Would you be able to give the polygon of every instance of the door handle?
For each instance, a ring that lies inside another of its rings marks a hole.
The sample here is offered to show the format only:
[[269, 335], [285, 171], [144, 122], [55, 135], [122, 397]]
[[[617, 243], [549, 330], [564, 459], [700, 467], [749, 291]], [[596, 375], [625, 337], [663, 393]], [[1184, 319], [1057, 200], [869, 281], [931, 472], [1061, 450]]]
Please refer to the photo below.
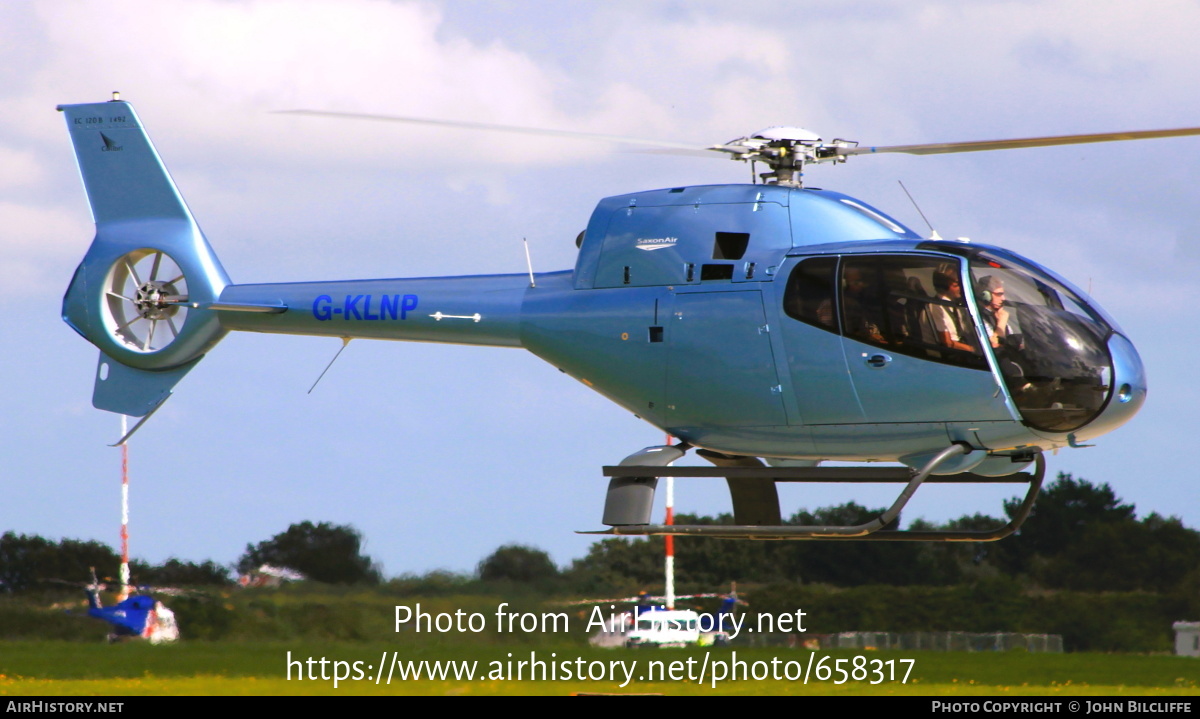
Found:
[[864, 355], [866, 363], [870, 367], [878, 369], [886, 367], [892, 360], [891, 356], [881, 353], [876, 353], [869, 355]]

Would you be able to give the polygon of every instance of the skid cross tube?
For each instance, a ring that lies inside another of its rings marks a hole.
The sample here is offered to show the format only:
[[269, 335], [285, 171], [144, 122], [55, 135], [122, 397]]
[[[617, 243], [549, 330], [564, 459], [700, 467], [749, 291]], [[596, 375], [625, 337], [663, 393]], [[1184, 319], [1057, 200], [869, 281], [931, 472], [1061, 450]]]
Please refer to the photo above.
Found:
[[[603, 466], [602, 471], [604, 477], [651, 477], [748, 479], [769, 478], [777, 482], [816, 483], [906, 483], [912, 480], [913, 470], [904, 467], [727, 467], [629, 465], [631, 466]], [[980, 484], [997, 483], [1020, 484], [1029, 483], [1028, 475], [1024, 473], [995, 477], [984, 476], [967, 472], [953, 475], [930, 476], [922, 483], [959, 483]]]
[[[986, 477], [968, 473], [933, 477], [929, 475], [944, 461], [965, 452], [963, 445], [954, 444], [937, 454], [918, 472], [905, 468], [757, 468], [653, 467], [625, 466], [604, 468], [605, 476], [623, 476], [730, 477], [735, 478], [770, 477], [777, 481], [874, 483], [887, 482], [907, 482], [906, 486], [890, 507], [872, 521], [853, 526], [655, 525], [625, 525], [599, 531], [582, 533], [624, 536], [673, 535], [774, 540], [954, 541], [971, 542], [995, 541], [1010, 535], [1018, 529], [1029, 515], [1041, 487], [1045, 472], [1045, 461], [1041, 453], [1035, 455], [1035, 471], [999, 477]], [[1007, 524], [990, 530], [880, 530], [895, 520], [920, 485], [926, 481], [938, 483], [1029, 483], [1029, 488], [1023, 501]]]

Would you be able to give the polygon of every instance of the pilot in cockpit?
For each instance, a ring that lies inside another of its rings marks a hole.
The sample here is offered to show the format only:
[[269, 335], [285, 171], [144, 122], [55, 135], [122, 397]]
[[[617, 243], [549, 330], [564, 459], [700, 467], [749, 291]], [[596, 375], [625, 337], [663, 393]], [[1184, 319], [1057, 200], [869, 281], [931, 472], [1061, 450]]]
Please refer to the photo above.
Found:
[[1008, 379], [1016, 378], [1020, 380], [1017, 385], [1023, 391], [1031, 386], [1024, 382], [1025, 374], [1019, 355], [1024, 348], [1024, 342], [1015, 315], [1006, 306], [1006, 293], [1003, 280], [995, 275], [987, 275], [977, 279], [975, 283], [976, 293], [979, 303], [980, 316], [989, 342], [995, 353], [1001, 371]]
[[980, 314], [991, 346], [996, 349], [1003, 347], [1015, 350], [1020, 350], [1021, 338], [1015, 320], [1005, 305], [1005, 291], [1003, 281], [994, 275], [988, 275], [978, 279], [976, 285]]

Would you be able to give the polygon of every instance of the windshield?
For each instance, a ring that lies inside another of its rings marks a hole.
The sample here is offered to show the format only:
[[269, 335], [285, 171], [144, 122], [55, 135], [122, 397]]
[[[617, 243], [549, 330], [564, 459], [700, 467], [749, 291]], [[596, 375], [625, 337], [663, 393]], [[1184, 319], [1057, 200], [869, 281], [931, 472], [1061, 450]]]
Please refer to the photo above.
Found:
[[1103, 317], [1069, 289], [1035, 265], [1004, 254], [985, 251], [972, 254], [970, 261], [971, 277], [985, 339], [991, 347], [1011, 397], [1029, 426], [1046, 431], [1069, 432], [1084, 426], [1102, 410], [1111, 395], [1112, 362], [1106, 346], [1112, 330]]

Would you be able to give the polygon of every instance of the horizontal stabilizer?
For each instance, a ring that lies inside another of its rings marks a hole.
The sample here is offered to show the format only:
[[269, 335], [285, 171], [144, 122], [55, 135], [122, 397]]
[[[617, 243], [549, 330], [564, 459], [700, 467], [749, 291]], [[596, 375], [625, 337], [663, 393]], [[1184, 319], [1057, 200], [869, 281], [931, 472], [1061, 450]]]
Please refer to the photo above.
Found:
[[143, 417], [160, 405], [170, 396], [172, 388], [197, 364], [202, 357], [198, 357], [182, 365], [166, 370], [156, 371], [137, 369], [118, 362], [101, 352], [99, 358], [93, 397], [93, 404], [96, 408], [135, 417]]

